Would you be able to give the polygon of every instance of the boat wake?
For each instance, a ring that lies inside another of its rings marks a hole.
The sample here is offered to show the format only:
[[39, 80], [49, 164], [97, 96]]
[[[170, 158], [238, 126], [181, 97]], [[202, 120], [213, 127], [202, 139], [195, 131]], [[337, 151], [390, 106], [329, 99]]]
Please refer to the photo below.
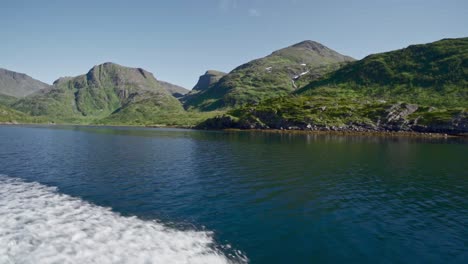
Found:
[[109, 209], [91, 204], [77, 198], [58, 193], [56, 188], [50, 187], [34, 182], [28, 182], [0, 174], [0, 263], [183, 263], [247, 263], [247, 258], [239, 252], [234, 256], [228, 256], [215, 248], [215, 243], [211, 232], [201, 231], [182, 231], [166, 227], [162, 224], [154, 221], [146, 221], [133, 217], [125, 217], [113, 212]]

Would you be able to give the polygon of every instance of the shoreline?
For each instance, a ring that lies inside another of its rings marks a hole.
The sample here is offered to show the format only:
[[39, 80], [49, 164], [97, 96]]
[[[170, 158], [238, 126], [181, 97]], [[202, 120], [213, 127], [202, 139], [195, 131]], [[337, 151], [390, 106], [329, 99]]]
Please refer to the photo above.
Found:
[[353, 136], [365, 136], [388, 137], [408, 137], [431, 138], [467, 138], [468, 134], [457, 134], [435, 133], [422, 132], [406, 131], [342, 131], [337, 131], [329, 130], [331, 131], [315, 130], [290, 130], [268, 129], [224, 129], [220, 130], [211, 130], [214, 131], [221, 131], [244, 132], [253, 132], [275, 134], [289, 134], [312, 135], [330, 135]]
[[119, 127], [124, 128], [141, 128], [158, 129], [163, 128], [202, 131], [213, 131], [236, 132], [253, 132], [257, 133], [280, 134], [317, 135], [329, 135], [352, 136], [365, 136], [388, 137], [410, 137], [417, 138], [415, 137], [424, 138], [468, 138], [468, 134], [456, 134], [438, 133], [426, 132], [404, 131], [349, 131], [343, 130], [339, 131], [331, 130], [326, 131], [322, 130], [294, 130], [282, 129], [284, 130], [276, 129], [240, 129], [236, 128], [216, 129], [198, 129], [194, 127], [182, 126], [160, 125], [109, 125], [87, 124], [55, 124], [33, 123], [10, 123], [0, 122], [0, 126], [41, 126], [45, 127], [62, 126], [95, 127], [106, 127], [115, 128]]

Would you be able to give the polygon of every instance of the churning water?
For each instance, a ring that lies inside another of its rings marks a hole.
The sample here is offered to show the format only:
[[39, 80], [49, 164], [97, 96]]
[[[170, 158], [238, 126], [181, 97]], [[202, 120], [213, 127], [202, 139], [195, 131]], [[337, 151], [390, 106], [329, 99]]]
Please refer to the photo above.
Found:
[[[153, 221], [143, 221], [134, 217], [124, 217], [105, 208], [90, 204], [80, 199], [57, 193], [56, 188], [45, 186], [35, 182], [30, 183], [0, 175], [0, 263], [152, 263], [232, 263], [222, 253], [214, 249], [214, 241], [210, 232], [194, 231], [180, 231], [166, 227], [160, 223]], [[239, 262], [247, 260], [239, 254]]]

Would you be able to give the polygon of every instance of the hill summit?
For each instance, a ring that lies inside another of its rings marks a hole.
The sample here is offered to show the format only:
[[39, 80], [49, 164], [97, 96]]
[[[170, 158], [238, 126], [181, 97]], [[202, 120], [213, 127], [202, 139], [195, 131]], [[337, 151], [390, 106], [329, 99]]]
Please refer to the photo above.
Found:
[[276, 51], [265, 57], [251, 61], [238, 67], [223, 77], [217, 82], [200, 92], [187, 98], [184, 104], [186, 108], [195, 108], [203, 110], [210, 110], [235, 107], [251, 103], [255, 103], [265, 99], [286, 95], [293, 91], [333, 70], [339, 68], [342, 64], [355, 60], [350, 57], [342, 55], [337, 52], [332, 50], [317, 42], [307, 40]]

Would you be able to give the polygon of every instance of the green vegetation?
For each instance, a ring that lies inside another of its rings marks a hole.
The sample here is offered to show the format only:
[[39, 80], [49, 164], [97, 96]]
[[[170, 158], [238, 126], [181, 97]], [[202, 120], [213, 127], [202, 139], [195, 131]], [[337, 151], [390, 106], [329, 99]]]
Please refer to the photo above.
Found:
[[10, 106], [11, 105], [18, 99], [15, 97], [3, 94], [0, 94], [0, 105]]
[[17, 111], [6, 106], [0, 104], [0, 123], [7, 123], [11, 124], [20, 123], [45, 123], [49, 122], [46, 119], [38, 117], [33, 117], [21, 112]]
[[189, 109], [193, 108], [208, 111], [219, 109], [231, 108], [253, 103], [257, 103], [265, 99], [287, 95], [298, 88], [330, 71], [337, 69], [341, 64], [354, 60], [351, 58], [340, 54], [318, 43], [311, 41], [305, 41], [277, 51], [266, 57], [252, 61], [238, 67], [215, 83], [208, 88], [190, 96], [184, 100], [185, 107]]
[[202, 122], [206, 120], [225, 113], [224, 111], [201, 112], [195, 111], [167, 112], [161, 111], [156, 113], [152, 110], [150, 115], [148, 111], [141, 111], [141, 108], [137, 107], [135, 108], [127, 109], [122, 113], [112, 115], [106, 118], [95, 121], [93, 124], [106, 125], [127, 125], [150, 126], [165, 126], [190, 127], [194, 127]]
[[292, 95], [266, 100], [230, 111], [225, 115], [207, 121], [200, 126], [205, 128], [218, 127], [332, 130], [369, 130], [373, 131], [392, 130], [425, 131], [455, 133], [462, 133], [468, 131], [468, 37], [461, 39], [447, 39], [428, 44], [411, 46], [405, 49], [369, 56], [360, 61], [353, 62], [312, 82]]
[[20, 99], [0, 93], [0, 123], [48, 123], [118, 125], [173, 126], [208, 128], [238, 128], [367, 131], [405, 131], [459, 133], [468, 133], [468, 38], [457, 39], [448, 39], [422, 45], [415, 45], [396, 51], [372, 55], [353, 63], [351, 58], [341, 55], [316, 42], [306, 41], [275, 52], [264, 58], [252, 61], [237, 68], [227, 75], [221, 72], [209, 71], [201, 77], [194, 90], [180, 98], [186, 109], [172, 94], [185, 91], [156, 80], [152, 74], [142, 69], [128, 68], [110, 62], [93, 67], [87, 74], [72, 78], [61, 78], [51, 86]]
[[415, 105], [402, 102], [378, 100], [368, 97], [363, 97], [355, 92], [348, 90], [321, 88], [322, 95], [290, 96], [265, 100], [256, 105], [245, 106], [234, 110], [228, 111], [226, 115], [218, 116], [202, 123], [199, 127], [216, 129], [221, 128], [256, 128], [263, 129], [267, 128], [278, 129], [324, 130], [369, 131], [396, 130], [446, 132], [451, 130], [456, 131], [462, 131], [467, 128], [468, 116], [467, 108], [458, 107], [442, 108]]
[[[115, 120], [129, 120], [131, 117], [123, 117], [122, 113], [127, 113], [134, 117], [134, 112], [139, 112], [139, 118], [148, 118], [153, 115], [168, 114], [172, 113], [177, 114], [183, 111], [181, 103], [164, 89], [151, 73], [141, 69], [129, 68], [111, 63], [107, 63], [93, 67], [87, 74], [72, 78], [57, 79], [52, 89], [47, 89], [18, 101], [12, 106], [16, 109], [34, 116], [44, 116], [60, 122], [76, 121], [87, 123], [102, 119]], [[116, 115], [116, 117], [109, 116]]]
[[370, 101], [366, 98], [361, 98], [352, 93], [343, 92], [335, 93], [337, 97], [327, 96], [289, 96], [265, 100], [256, 105], [246, 106], [227, 112], [237, 123], [242, 128], [266, 128], [285, 129], [292, 126], [297, 126], [304, 128], [311, 124], [318, 126], [343, 126], [354, 123], [359, 124], [372, 124], [376, 117], [382, 114], [392, 104], [385, 102]]
[[351, 63], [334, 72], [318, 80], [312, 82], [301, 90], [297, 91], [298, 94], [308, 95], [315, 94], [314, 90], [321, 87], [326, 87], [346, 89], [351, 89], [362, 95], [387, 100], [397, 100], [426, 105], [446, 107], [468, 107], [468, 37], [460, 39], [447, 39], [423, 45], [414, 45], [400, 50], [368, 56], [362, 60]]

